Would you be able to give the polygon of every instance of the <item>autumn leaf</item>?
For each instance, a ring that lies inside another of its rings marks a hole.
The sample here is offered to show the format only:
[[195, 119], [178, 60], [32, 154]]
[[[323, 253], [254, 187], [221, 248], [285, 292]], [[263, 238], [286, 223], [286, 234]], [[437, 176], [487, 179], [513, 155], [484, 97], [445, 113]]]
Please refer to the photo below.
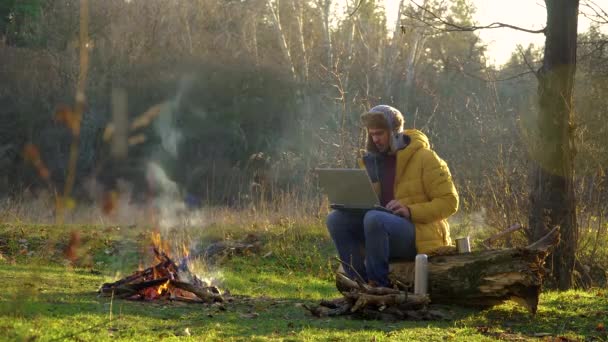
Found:
[[63, 252], [65, 258], [68, 260], [73, 264], [77, 261], [77, 251], [80, 246], [81, 241], [80, 234], [78, 231], [72, 231], [70, 235], [70, 239], [67, 246], [66, 247]]
[[145, 142], [146, 140], [146, 136], [143, 134], [138, 134], [128, 138], [128, 145], [131, 146], [140, 144]]
[[23, 157], [25, 161], [31, 163], [34, 167], [39, 175], [42, 179], [47, 180], [50, 178], [50, 172], [41, 159], [39, 150], [37, 146], [31, 143], [27, 143], [24, 147], [23, 152]]
[[108, 215], [114, 211], [117, 205], [118, 201], [118, 193], [115, 191], [108, 191], [103, 194], [102, 203], [101, 207], [104, 214]]
[[163, 107], [164, 103], [160, 103], [151, 107], [145, 112], [139, 116], [134, 119], [132, 123], [130, 128], [132, 131], [141, 128], [146, 127], [160, 114]]
[[38, 174], [41, 178], [45, 180], [49, 180], [50, 176], [50, 172], [49, 172], [48, 168], [43, 165], [41, 165], [41, 166], [37, 168]]
[[34, 163], [39, 160], [40, 160], [40, 154], [37, 146], [31, 143], [27, 143], [24, 147], [23, 152], [23, 156], [26, 161]]
[[73, 111], [73, 109], [67, 106], [59, 106], [55, 114], [55, 119], [56, 121], [64, 124], [71, 131], [74, 136], [79, 136], [80, 132], [81, 115]]
[[114, 125], [113, 123], [109, 123], [105, 128], [103, 133], [102, 138], [104, 142], [108, 142], [111, 138], [114, 133], [115, 129]]

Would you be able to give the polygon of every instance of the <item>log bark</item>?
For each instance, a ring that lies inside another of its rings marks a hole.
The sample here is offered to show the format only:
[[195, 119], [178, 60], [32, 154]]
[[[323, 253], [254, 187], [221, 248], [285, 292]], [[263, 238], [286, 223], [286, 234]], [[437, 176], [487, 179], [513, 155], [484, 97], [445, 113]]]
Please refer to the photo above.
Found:
[[[532, 313], [536, 312], [543, 279], [545, 272], [543, 265], [548, 253], [549, 248], [557, 244], [560, 238], [556, 228], [539, 241], [525, 248], [483, 251], [464, 254], [433, 256], [429, 257], [429, 294], [432, 304], [453, 304], [486, 308], [502, 303], [507, 300], [511, 299], [524, 306]], [[390, 277], [393, 282], [397, 281], [406, 284], [413, 284], [414, 274], [414, 262], [397, 262], [390, 265]]]

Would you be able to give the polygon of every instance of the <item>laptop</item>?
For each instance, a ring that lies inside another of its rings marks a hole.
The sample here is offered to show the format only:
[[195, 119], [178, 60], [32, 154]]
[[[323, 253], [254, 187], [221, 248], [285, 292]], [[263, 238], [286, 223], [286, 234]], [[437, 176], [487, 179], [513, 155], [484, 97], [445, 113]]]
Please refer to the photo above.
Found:
[[319, 179], [320, 186], [323, 188], [328, 197], [332, 209], [359, 211], [378, 210], [393, 213], [392, 211], [380, 205], [379, 199], [374, 189], [365, 169], [361, 169], [316, 168]]

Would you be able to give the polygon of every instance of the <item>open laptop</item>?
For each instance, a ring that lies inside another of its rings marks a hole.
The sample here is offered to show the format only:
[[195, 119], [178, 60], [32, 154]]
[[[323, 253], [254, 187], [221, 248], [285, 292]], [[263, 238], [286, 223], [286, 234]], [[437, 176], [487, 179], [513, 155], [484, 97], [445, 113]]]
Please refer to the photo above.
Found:
[[392, 213], [392, 211], [380, 205], [378, 197], [367, 174], [366, 170], [361, 169], [316, 168], [319, 179], [320, 186], [323, 188], [328, 197], [331, 209], [351, 210], [356, 211], [379, 210]]

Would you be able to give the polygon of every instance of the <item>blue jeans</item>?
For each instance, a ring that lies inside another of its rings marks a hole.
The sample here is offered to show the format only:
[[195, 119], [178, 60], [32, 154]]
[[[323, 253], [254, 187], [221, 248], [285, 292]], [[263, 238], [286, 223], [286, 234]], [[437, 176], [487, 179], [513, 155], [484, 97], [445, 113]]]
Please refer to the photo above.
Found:
[[389, 259], [397, 259], [414, 260], [416, 255], [415, 238], [415, 227], [410, 221], [402, 217], [381, 211], [373, 210], [365, 212], [358, 212], [333, 210], [327, 218], [327, 227], [337, 249], [345, 271], [352, 280], [362, 278], [366, 282], [371, 281], [380, 286], [388, 286]]

